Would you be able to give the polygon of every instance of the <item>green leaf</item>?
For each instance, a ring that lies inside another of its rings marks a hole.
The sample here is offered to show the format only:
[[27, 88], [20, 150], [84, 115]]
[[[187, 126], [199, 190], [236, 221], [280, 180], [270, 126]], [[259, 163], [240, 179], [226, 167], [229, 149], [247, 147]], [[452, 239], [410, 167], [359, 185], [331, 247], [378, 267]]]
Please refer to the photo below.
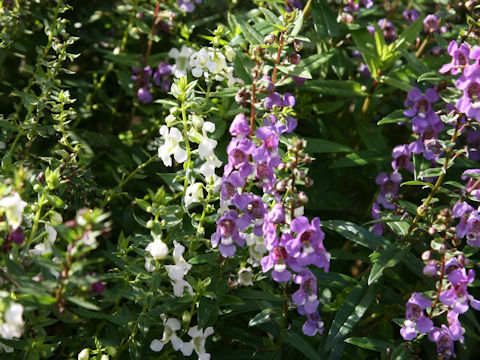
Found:
[[289, 32], [288, 31], [287, 38], [289, 40], [293, 40], [300, 32], [303, 26], [303, 13], [302, 11], [297, 9], [295, 12], [295, 18], [293, 24], [293, 26]]
[[324, 287], [328, 287], [343, 288], [357, 285], [358, 281], [353, 278], [343, 274], [330, 271], [326, 273], [326, 272], [317, 268], [313, 268], [312, 271], [317, 279], [322, 283]]
[[364, 280], [362, 283], [355, 287], [349, 295], [342, 306], [337, 313], [334, 319], [326, 339], [325, 348], [330, 349], [336, 344], [347, 336], [362, 317], [375, 297], [376, 295], [376, 286], [369, 287]]
[[252, 318], [249, 322], [248, 326], [252, 327], [255, 326], [266, 323], [272, 320], [272, 313], [275, 311], [271, 308], [266, 308]]
[[260, 10], [264, 15], [266, 19], [269, 23], [273, 25], [274, 24], [278, 25], [283, 26], [283, 22], [281, 20], [276, 14], [269, 10], [263, 7], [259, 7]]
[[306, 91], [311, 91], [321, 93], [327, 95], [348, 97], [369, 96], [365, 91], [366, 89], [359, 83], [354, 81], [344, 80], [311, 80], [304, 85], [303, 89]]
[[81, 307], [91, 310], [95, 310], [99, 311], [100, 309], [98, 306], [92, 303], [91, 303], [84, 299], [80, 297], [74, 296], [70, 296], [66, 299]]
[[283, 334], [283, 338], [285, 342], [291, 345], [305, 355], [308, 359], [313, 360], [323, 360], [320, 356], [311, 345], [298, 334], [292, 331], [285, 331]]
[[256, 45], [263, 44], [264, 37], [253, 27], [246, 22], [241, 18], [235, 16], [235, 20], [240, 28], [247, 41], [252, 45]]
[[329, 168], [342, 168], [349, 167], [362, 166], [373, 163], [376, 164], [380, 163], [389, 159], [390, 157], [386, 155], [379, 154], [378, 152], [374, 151], [367, 150], [349, 154], [333, 163]]
[[332, 11], [331, 7], [326, 0], [320, 0], [320, 1], [312, 3], [312, 12], [314, 23], [314, 27], [317, 34], [320, 39], [327, 37], [339, 36], [340, 32], [340, 28], [335, 15]]
[[306, 151], [308, 153], [330, 153], [349, 152], [353, 152], [354, 150], [348, 146], [340, 144], [326, 140], [313, 138], [304, 138], [307, 142]]
[[380, 340], [364, 337], [353, 337], [345, 340], [348, 343], [365, 349], [379, 352], [383, 352], [395, 345], [391, 343], [386, 341]]
[[419, 178], [426, 178], [433, 177], [437, 177], [443, 174], [444, 174], [443, 166], [439, 168], [429, 168], [420, 172], [418, 175]]
[[388, 268], [393, 267], [399, 263], [403, 258], [410, 246], [406, 246], [399, 244], [392, 244], [387, 247], [386, 250], [382, 251], [380, 255], [376, 260], [370, 273], [368, 280], [368, 285], [372, 284], [382, 276], [384, 269]]
[[339, 220], [330, 220], [322, 222], [322, 226], [338, 233], [347, 239], [355, 242], [370, 249], [374, 250], [379, 247], [383, 247], [385, 248], [390, 245], [389, 241], [385, 238], [381, 236], [376, 235], [372, 233], [366, 229], [356, 224], [350, 222]]
[[432, 183], [419, 181], [408, 181], [403, 183], [399, 186], [426, 186], [432, 189], [434, 188], [434, 185]]
[[423, 27], [423, 21], [421, 17], [415, 22], [413, 23], [407, 28], [403, 31], [393, 45], [395, 50], [400, 49], [406, 49], [412, 44], [420, 33]]
[[202, 254], [194, 257], [188, 260], [188, 263], [193, 265], [204, 264], [210, 264], [214, 263], [217, 259], [219, 254], [215, 253], [208, 253], [206, 254]]
[[307, 58], [303, 59], [302, 60], [299, 66], [297, 66], [297, 71], [304, 70], [308, 71], [310, 73], [318, 69], [331, 58], [335, 54], [332, 52], [327, 52], [329, 53], [324, 53], [316, 54], [312, 55]]
[[357, 30], [352, 31], [352, 36], [355, 43], [361, 53], [366, 64], [371, 74], [374, 79], [378, 76], [380, 70], [382, 70], [380, 58], [378, 54], [374, 38], [366, 28], [362, 28]]
[[411, 91], [414, 87], [409, 83], [392, 77], [387, 76], [383, 76], [380, 78], [382, 83], [385, 83], [401, 90], [407, 92]]
[[440, 81], [444, 79], [444, 76], [440, 73], [437, 71], [432, 71], [420, 75], [417, 80], [418, 83], [421, 82], [425, 81], [430, 82], [436, 82]]
[[279, 65], [278, 64], [277, 69], [286, 74], [300, 77], [308, 79], [309, 79], [313, 78], [309, 71], [305, 68], [298, 66], [294, 65], [282, 66], [284, 65]]
[[381, 125], [386, 124], [404, 122], [408, 121], [411, 119], [403, 115], [403, 110], [395, 110], [395, 111], [381, 119], [381, 120], [377, 122], [377, 125]]

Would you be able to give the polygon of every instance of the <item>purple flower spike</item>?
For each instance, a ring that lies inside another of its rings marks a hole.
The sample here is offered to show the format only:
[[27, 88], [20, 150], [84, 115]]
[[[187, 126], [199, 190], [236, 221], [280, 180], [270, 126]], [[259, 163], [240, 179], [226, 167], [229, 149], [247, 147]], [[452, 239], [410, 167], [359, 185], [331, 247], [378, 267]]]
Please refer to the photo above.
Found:
[[439, 21], [436, 15], [432, 14], [426, 16], [423, 22], [424, 26], [425, 32], [430, 33], [436, 32], [438, 29], [439, 25]]
[[265, 100], [264, 105], [266, 109], [270, 110], [274, 107], [273, 106], [281, 107], [282, 105], [282, 99], [280, 94], [276, 92], [274, 92], [268, 96]]
[[137, 93], [137, 96], [140, 103], [144, 104], [151, 103], [153, 100], [153, 96], [149, 91], [147, 87], [140, 87]]
[[435, 327], [430, 331], [428, 336], [429, 340], [436, 343], [438, 353], [444, 357], [445, 359], [449, 359], [451, 356], [456, 357], [454, 351], [454, 337], [448, 328], [444, 325], [442, 325], [442, 328]]
[[399, 186], [402, 181], [401, 175], [397, 172], [393, 172], [389, 175], [383, 172], [376, 176], [375, 183], [380, 186], [380, 192], [377, 198], [377, 202], [381, 204], [385, 209], [394, 210], [395, 208], [393, 201], [397, 196]]
[[[456, 88], [463, 91], [462, 97], [457, 101], [456, 106], [459, 111], [480, 122], [480, 62], [476, 61], [475, 63], [467, 67], [461, 77], [456, 81]], [[476, 57], [477, 53], [472, 51], [470, 56], [472, 59], [472, 55]]]
[[423, 297], [421, 293], [413, 293], [408, 301], [406, 305], [406, 318], [404, 327], [401, 328], [400, 332], [402, 336], [406, 340], [411, 340], [417, 337], [417, 331], [420, 333], [426, 333], [430, 331], [433, 326], [433, 322], [428, 318], [424, 315], [424, 310], [432, 306], [431, 300]]
[[386, 41], [389, 42], [395, 41], [396, 37], [396, 29], [394, 25], [389, 21], [386, 19], [380, 19], [378, 22], [378, 26], [383, 33], [383, 35]]
[[445, 73], [450, 71], [452, 75], [458, 74], [462, 69], [466, 67], [469, 63], [468, 59], [470, 54], [470, 50], [469, 46], [464, 43], [460, 44], [460, 47], [455, 41], [451, 41], [448, 47], [448, 53], [452, 58], [451, 62], [447, 64], [443, 65], [439, 72]]
[[314, 313], [310, 314], [306, 313], [304, 308], [303, 306], [299, 306], [298, 308], [298, 312], [302, 315], [306, 315], [307, 319], [302, 328], [302, 331], [305, 335], [310, 336], [315, 336], [318, 332], [318, 334], [322, 334], [324, 329], [324, 324], [317, 310]]
[[284, 206], [280, 203], [276, 203], [272, 208], [267, 215], [268, 221], [277, 224], [284, 223], [285, 221], [285, 210]]

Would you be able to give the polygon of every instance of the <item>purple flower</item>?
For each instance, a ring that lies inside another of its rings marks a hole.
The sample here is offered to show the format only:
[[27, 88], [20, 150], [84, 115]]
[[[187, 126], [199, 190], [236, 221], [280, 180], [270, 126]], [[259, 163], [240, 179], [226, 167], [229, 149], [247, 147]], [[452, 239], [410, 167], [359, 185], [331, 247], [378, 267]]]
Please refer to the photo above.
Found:
[[393, 169], [397, 171], [398, 170], [402, 168], [406, 169], [411, 172], [413, 173], [414, 169], [414, 165], [410, 162], [411, 156], [411, 152], [408, 146], [409, 145], [398, 145], [393, 149], [392, 153], [392, 157], [393, 159], [391, 164]]
[[439, 23], [437, 16], [433, 14], [429, 14], [431, 15], [427, 15], [423, 21], [425, 32], [430, 33], [438, 31]]
[[411, 340], [417, 337], [417, 331], [420, 333], [426, 333], [430, 331], [433, 326], [433, 322], [428, 318], [424, 315], [424, 310], [432, 306], [431, 300], [423, 297], [421, 293], [413, 293], [408, 301], [406, 305], [406, 318], [404, 327], [401, 328], [400, 332], [402, 336], [406, 340]]
[[287, 9], [288, 11], [292, 11], [295, 9], [303, 9], [303, 5], [301, 0], [288, 0], [287, 3]]
[[444, 357], [444, 358], [449, 359], [451, 356], [456, 357], [454, 351], [454, 343], [453, 336], [449, 329], [443, 324], [441, 329], [437, 327], [433, 327], [428, 336], [429, 340], [436, 343], [438, 353]]
[[383, 34], [384, 37], [387, 42], [391, 42], [395, 40], [396, 38], [396, 29], [394, 25], [391, 22], [384, 18], [385, 19], [380, 19], [378, 22], [378, 27], [382, 30]]
[[153, 96], [149, 91], [147, 87], [142, 87], [138, 89], [137, 94], [138, 99], [140, 103], [144, 104], [149, 103], [153, 101]]
[[229, 175], [223, 176], [221, 184], [221, 196], [223, 201], [227, 200], [238, 194], [238, 190], [237, 189], [245, 184], [245, 180], [238, 171], [232, 171]]
[[432, 108], [432, 104], [440, 99], [437, 92], [434, 88], [430, 88], [426, 90], [424, 97], [421, 92], [418, 88], [414, 88], [408, 93], [407, 98], [404, 103], [405, 107], [411, 107], [411, 109], [404, 111], [403, 115], [410, 117], [418, 116], [422, 117], [422, 113], [424, 118], [429, 113], [433, 111]]
[[221, 217], [217, 221], [217, 228], [216, 232], [212, 235], [211, 239], [213, 248], [219, 246], [220, 253], [225, 257], [230, 257], [234, 255], [236, 251], [235, 243], [239, 246], [243, 246], [245, 242], [244, 236], [241, 234], [239, 232], [237, 224], [238, 218], [238, 213], [234, 210], [229, 210]]
[[[480, 122], [480, 62], [476, 61], [474, 64], [468, 66], [464, 71], [460, 78], [456, 81], [456, 88], [463, 91], [462, 97], [457, 101], [456, 106], [459, 111]], [[474, 51], [470, 54], [470, 58], [475, 58], [480, 55]]]
[[302, 327], [302, 331], [305, 335], [309, 336], [313, 336], [317, 333], [322, 334], [324, 329], [324, 324], [317, 310], [314, 312], [310, 314], [305, 312], [305, 310], [303, 306], [299, 306], [298, 308], [298, 312], [302, 315], [306, 315], [307, 319], [303, 326]]
[[368, 67], [365, 63], [361, 63], [357, 68], [357, 72], [362, 76], [368, 78], [372, 77], [371, 76], [371, 73], [368, 68]]
[[303, 306], [303, 309], [306, 314], [311, 314], [317, 311], [319, 303], [318, 299], [317, 290], [317, 285], [316, 278], [311, 271], [307, 267], [292, 277], [295, 283], [300, 285], [300, 287], [292, 296], [292, 300], [299, 306]]
[[385, 209], [394, 210], [395, 208], [393, 201], [397, 196], [399, 186], [402, 182], [402, 178], [400, 174], [396, 171], [388, 175], [384, 172], [379, 173], [375, 180], [376, 184], [380, 186], [380, 192], [377, 198], [377, 202], [381, 204]]
[[305, 216], [301, 216], [294, 219], [291, 224], [290, 228], [292, 232], [298, 235], [287, 242], [286, 247], [288, 253], [296, 259], [299, 265], [304, 266], [313, 264], [320, 268], [324, 268], [326, 272], [329, 270], [329, 266], [330, 254], [326, 250], [323, 245], [324, 234], [320, 227], [320, 219], [317, 217], [312, 220], [311, 225]]
[[362, 5], [366, 8], [369, 8], [373, 6], [373, 0], [359, 0], [361, 1], [355, 0], [347, 0], [347, 6], [342, 9], [346, 12], [354, 12], [359, 10], [360, 6], [361, 5]]
[[264, 75], [261, 80], [261, 84], [263, 87], [265, 92], [270, 93], [274, 90], [274, 85], [269, 75]]
[[452, 271], [448, 276], [448, 280], [451, 286], [450, 289], [442, 291], [439, 296], [439, 300], [444, 304], [450, 307], [454, 311], [459, 314], [465, 313], [469, 307], [469, 303], [475, 310], [480, 310], [480, 302], [474, 299], [473, 296], [469, 295], [467, 291], [467, 286], [475, 280], [475, 273], [473, 269], [469, 269], [468, 276], [465, 268], [459, 268]]
[[280, 244], [275, 245], [270, 252], [268, 256], [264, 257], [261, 261], [262, 268], [263, 272], [266, 272], [273, 268], [272, 277], [275, 281], [280, 282], [284, 282], [289, 281], [292, 275], [290, 271], [287, 269], [287, 265], [294, 266], [295, 270], [299, 267], [296, 265], [295, 260], [290, 257], [287, 251], [284, 246], [285, 244], [292, 236], [288, 234], [283, 234], [280, 241]]
[[195, 5], [194, 2], [196, 3], [202, 3], [203, 0], [194, 0], [195, 1], [191, 0], [178, 0], [178, 6], [183, 10], [186, 12], [193, 12], [195, 8]]
[[276, 224], [280, 224], [285, 222], [285, 210], [284, 206], [280, 203], [276, 203], [268, 213], [267, 217], [269, 222]]
[[477, 181], [478, 180], [473, 177], [469, 177], [468, 175], [480, 175], [480, 169], [470, 169], [465, 171], [464, 171], [462, 175], [462, 180], [468, 180], [465, 186], [465, 191], [473, 196], [474, 196], [480, 199], [480, 192], [477, 188], [473, 188]]
[[414, 22], [418, 19], [419, 15], [417, 11], [414, 9], [408, 9], [410, 10], [405, 10], [403, 13], [403, 17], [409, 22]]
[[100, 281], [99, 281], [92, 283], [90, 286], [90, 291], [93, 293], [97, 294], [101, 294], [103, 291], [105, 287], [103, 283]]
[[243, 137], [248, 136], [250, 133], [250, 126], [249, 122], [247, 118], [244, 113], [240, 113], [235, 116], [235, 117], [230, 126], [229, 131], [232, 136]]
[[240, 211], [244, 211], [243, 215], [237, 220], [237, 224], [240, 230], [245, 230], [252, 222], [254, 226], [253, 231], [255, 235], [259, 236], [263, 236], [262, 228], [265, 218], [267, 211], [267, 206], [259, 196], [247, 193], [243, 193], [234, 197], [232, 200], [232, 204], [236, 206]]
[[171, 82], [170, 76], [172, 72], [172, 66], [163, 60], [158, 66], [154, 74], [153, 75], [153, 79], [156, 85], [161, 87], [164, 91], [168, 91], [170, 90]]
[[463, 334], [465, 333], [465, 329], [462, 327], [460, 322], [458, 318], [459, 314], [455, 311], [449, 310], [447, 314], [447, 320], [449, 325], [448, 327], [451, 333], [453, 341], [459, 341], [463, 344], [464, 340]]
[[467, 143], [468, 141], [471, 145], [469, 148], [469, 158], [472, 160], [476, 161], [480, 161], [480, 131], [476, 130], [471, 130], [473, 131], [469, 131], [466, 137]]
[[441, 73], [445, 73], [450, 71], [453, 76], [459, 73], [461, 69], [465, 68], [469, 63], [468, 59], [470, 54], [470, 50], [469, 46], [464, 43], [460, 44], [460, 47], [455, 41], [451, 41], [448, 47], [448, 53], [452, 58], [451, 62], [442, 66], [439, 71]]
[[[381, 218], [380, 214], [379, 213], [380, 209], [380, 205], [378, 203], [374, 203], [372, 206], [371, 215], [374, 220], [380, 220]], [[383, 233], [383, 224], [379, 222], [373, 225], [370, 229], [370, 231], [377, 235], [381, 236]]]
[[18, 245], [22, 244], [25, 238], [23, 232], [23, 230], [19, 227], [13, 231], [8, 235], [7, 240], [9, 242], [13, 242]]
[[292, 79], [295, 83], [296, 85], [301, 87], [302, 85], [303, 87], [304, 83], [309, 79], [293, 75], [291, 75]]
[[428, 262], [423, 269], [423, 273], [425, 277], [430, 277], [428, 278], [437, 277], [438, 275], [439, 267], [436, 260], [432, 259], [428, 261]]
[[228, 163], [225, 167], [225, 172], [228, 173], [234, 168], [240, 171], [240, 173], [243, 177], [247, 177], [249, 175], [253, 172], [253, 168], [249, 161], [249, 156], [254, 151], [255, 147], [251, 140], [247, 138], [237, 139], [233, 138], [227, 148], [228, 159]]

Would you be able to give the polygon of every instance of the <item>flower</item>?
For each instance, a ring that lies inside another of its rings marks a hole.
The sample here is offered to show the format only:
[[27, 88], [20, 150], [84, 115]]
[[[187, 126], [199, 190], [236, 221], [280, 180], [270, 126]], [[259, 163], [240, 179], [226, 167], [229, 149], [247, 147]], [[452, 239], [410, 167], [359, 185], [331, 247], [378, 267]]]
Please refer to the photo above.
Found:
[[159, 157], [161, 158], [166, 167], [172, 166], [172, 161], [170, 156], [173, 154], [175, 159], [178, 163], [182, 163], [187, 160], [187, 151], [180, 147], [179, 142], [183, 141], [183, 137], [181, 133], [177, 128], [173, 127], [169, 129], [165, 124], [160, 129], [160, 133], [164, 138], [164, 144], [159, 147], [158, 152]]
[[428, 308], [432, 306], [431, 300], [423, 297], [421, 293], [413, 293], [408, 301], [406, 305], [406, 319], [404, 325], [400, 331], [402, 337], [406, 340], [411, 340], [417, 337], [417, 331], [420, 333], [426, 333], [430, 331], [433, 326], [433, 321], [426, 317], [423, 310]]
[[393, 159], [391, 164], [393, 169], [396, 170], [403, 168], [413, 173], [414, 169], [414, 165], [410, 162], [411, 156], [411, 152], [408, 146], [409, 145], [398, 145], [393, 149], [392, 153], [392, 157]]
[[468, 66], [455, 84], [456, 88], [463, 91], [462, 96], [457, 102], [456, 107], [460, 112], [464, 113], [469, 117], [471, 117], [480, 122], [480, 49], [478, 48], [470, 52], [470, 58], [477, 60], [474, 64]]
[[245, 242], [244, 235], [240, 233], [238, 227], [237, 223], [238, 219], [238, 213], [234, 210], [229, 210], [221, 217], [217, 221], [217, 228], [216, 232], [212, 235], [211, 239], [213, 248], [219, 246], [220, 253], [225, 257], [230, 257], [234, 255], [236, 251], [236, 247], [235, 244], [239, 246], [243, 246]]
[[78, 354], [77, 359], [80, 360], [88, 360], [89, 358], [90, 350], [87, 348], [85, 348]]
[[302, 331], [305, 335], [309, 336], [313, 336], [317, 333], [322, 334], [324, 329], [324, 324], [317, 310], [310, 314], [306, 313], [304, 308], [305, 307], [301, 306], [298, 308], [298, 312], [302, 315], [306, 315], [307, 319], [303, 326], [302, 327]]
[[210, 360], [210, 354], [207, 353], [205, 347], [206, 338], [214, 333], [212, 326], [207, 328], [204, 330], [197, 327], [199, 326], [195, 326], [190, 328], [187, 335], [192, 336], [193, 348], [198, 356], [199, 360]]
[[316, 278], [311, 271], [307, 267], [292, 277], [295, 283], [300, 285], [300, 287], [292, 296], [292, 300], [299, 306], [303, 306], [303, 311], [307, 314], [313, 314], [317, 309], [319, 304], [317, 292], [317, 285]]
[[[12, 302], [5, 311], [3, 315], [3, 323], [0, 319], [0, 337], [7, 340], [11, 340], [14, 338], [20, 338], [24, 331], [24, 326], [23, 313], [24, 309], [22, 305], [18, 303]], [[13, 349], [10, 347], [2, 344], [0, 347], [4, 349], [7, 353], [13, 352]]]
[[389, 21], [384, 18], [379, 20], [377, 24], [378, 24], [379, 29], [382, 30], [383, 34], [384, 37], [387, 42], [391, 42], [395, 40], [396, 38], [396, 29], [394, 25]]
[[240, 138], [247, 136], [250, 134], [250, 126], [249, 122], [247, 118], [244, 113], [240, 113], [235, 116], [235, 117], [230, 126], [229, 131], [231, 135]]
[[414, 22], [418, 19], [419, 15], [417, 11], [414, 9], [408, 9], [410, 10], [405, 10], [402, 14], [405, 19], [409, 22]]
[[469, 64], [468, 59], [470, 54], [470, 50], [469, 46], [462, 42], [459, 47], [456, 41], [451, 41], [448, 47], [448, 53], [452, 58], [451, 62], [442, 66], [442, 68], [438, 71], [442, 73], [451, 72], [452, 75], [455, 75], [459, 73], [461, 69], [465, 68]]
[[185, 250], [184, 246], [174, 240], [174, 247], [173, 256], [175, 265], [166, 265], [165, 267], [172, 284], [175, 296], [179, 297], [183, 296], [185, 287], [186, 287], [189, 294], [193, 297], [193, 290], [190, 284], [182, 278], [188, 273], [192, 266], [192, 265], [187, 263], [183, 257], [183, 254]]
[[12, 228], [14, 230], [18, 228], [22, 222], [22, 214], [24, 209], [27, 205], [27, 203], [21, 199], [20, 195], [16, 192], [12, 192], [12, 194], [8, 196], [4, 197], [0, 199], [0, 209], [4, 209], [6, 217], [9, 224]]
[[178, 6], [184, 11], [189, 13], [194, 11], [195, 7], [195, 3], [202, 3], [203, 0], [193, 0], [195, 1], [189, 0], [178, 0]]
[[393, 202], [397, 196], [399, 185], [401, 184], [402, 178], [400, 174], [396, 171], [388, 175], [384, 172], [379, 173], [375, 180], [376, 184], [380, 186], [380, 192], [377, 198], [377, 202], [381, 204], [386, 209], [394, 210], [395, 206]]
[[428, 15], [427, 15], [423, 21], [425, 32], [429, 33], [436, 32], [438, 29], [439, 25], [439, 21], [436, 15], [432, 14]]
[[176, 331], [180, 330], [181, 328], [180, 322], [174, 318], [168, 318], [163, 314], [160, 316], [163, 320], [164, 326], [164, 330], [162, 339], [158, 340], [159, 339], [153, 339], [150, 345], [151, 350], [157, 352], [161, 351], [165, 345], [169, 342], [171, 342], [173, 347], [175, 351], [178, 351], [183, 344], [183, 341], [176, 335]]
[[203, 197], [203, 184], [198, 182], [187, 187], [184, 198], [185, 204], [187, 207], [194, 203], [198, 203]]
[[174, 48], [171, 49], [168, 54], [169, 57], [175, 59], [175, 64], [172, 69], [173, 74], [176, 78], [180, 78], [187, 75], [187, 70], [188, 72], [190, 61], [189, 63], [190, 57], [194, 51], [185, 45], [183, 45], [180, 51], [178, 49]]
[[168, 248], [166, 244], [158, 238], [157, 238], [152, 242], [150, 242], [147, 246], [145, 250], [149, 252], [155, 260], [157, 260], [165, 258], [168, 253]]
[[238, 279], [237, 284], [241, 286], [253, 286], [253, 275], [252, 268], [250, 267], [241, 267], [238, 272]]
[[449, 359], [451, 356], [455, 357], [453, 336], [449, 329], [443, 324], [441, 329], [437, 327], [433, 327], [428, 336], [429, 340], [436, 343], [438, 353], [444, 357], [445, 359]]

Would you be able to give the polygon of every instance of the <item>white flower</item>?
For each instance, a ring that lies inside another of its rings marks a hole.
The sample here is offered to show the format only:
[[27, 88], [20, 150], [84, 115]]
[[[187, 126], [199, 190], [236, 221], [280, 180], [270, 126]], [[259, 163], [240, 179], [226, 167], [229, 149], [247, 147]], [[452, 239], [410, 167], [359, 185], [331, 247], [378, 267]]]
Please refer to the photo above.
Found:
[[186, 287], [189, 294], [193, 297], [193, 290], [190, 284], [182, 278], [188, 273], [192, 266], [192, 265], [187, 263], [183, 257], [183, 254], [185, 250], [184, 246], [175, 241], [174, 242], [174, 249], [173, 254], [175, 265], [166, 265], [165, 267], [172, 284], [175, 296], [179, 297], [183, 296], [185, 287]]
[[184, 45], [183, 45], [180, 51], [174, 47], [169, 51], [168, 56], [172, 58], [176, 61], [173, 67], [173, 73], [175, 77], [180, 78], [187, 75], [187, 73], [189, 66], [189, 60], [193, 52], [193, 50]]
[[187, 153], [184, 149], [180, 147], [179, 142], [183, 141], [183, 137], [181, 133], [177, 128], [173, 127], [169, 129], [165, 124], [160, 129], [160, 133], [164, 138], [164, 144], [159, 147], [158, 152], [159, 157], [163, 160], [164, 165], [168, 167], [172, 165], [171, 155], [173, 154], [175, 159], [178, 163], [183, 163], [187, 158]]
[[80, 360], [88, 360], [89, 358], [89, 354], [90, 350], [87, 348], [86, 348], [82, 350], [78, 355], [77, 359]]
[[[0, 337], [7, 340], [11, 340], [14, 338], [20, 338], [22, 335], [24, 330], [23, 311], [24, 309], [22, 305], [18, 303], [11, 303], [9, 307], [6, 310], [3, 315], [3, 322], [0, 327]], [[9, 353], [13, 352], [13, 348], [7, 346], [0, 343], [0, 349], [2, 349], [6, 352]]]
[[171, 318], [167, 319], [163, 313], [161, 316], [163, 320], [164, 324], [164, 331], [163, 336], [161, 340], [155, 339], [151, 341], [150, 347], [152, 351], [158, 352], [162, 350], [165, 345], [170, 341], [174, 350], [178, 351], [181, 347], [183, 345], [183, 341], [176, 335], [176, 331], [180, 330], [181, 326], [179, 321], [175, 318]]
[[252, 233], [246, 235], [246, 243], [249, 248], [249, 254], [250, 256], [247, 261], [254, 266], [260, 266], [260, 262], [264, 255], [267, 250], [264, 244], [264, 241], [262, 237], [258, 237]]
[[197, 325], [189, 329], [188, 333], [192, 338], [194, 349], [198, 356], [200, 360], [209, 360], [211, 355], [206, 352], [205, 347], [206, 338], [215, 332], [211, 326], [204, 330], [200, 329], [199, 330]]
[[22, 221], [22, 213], [27, 204], [26, 202], [22, 200], [20, 196], [17, 192], [13, 192], [12, 194], [1, 199], [0, 200], [0, 208], [4, 208], [7, 220], [10, 225], [14, 230], [18, 228]]
[[207, 49], [203, 47], [200, 51], [196, 52], [191, 55], [189, 64], [192, 69], [192, 74], [193, 76], [198, 78], [202, 76], [204, 72], [204, 69], [209, 65], [210, 61], [210, 55]]
[[247, 268], [243, 267], [239, 270], [238, 275], [238, 285], [243, 286], [252, 286], [253, 284], [253, 275], [252, 268], [248, 267]]
[[147, 251], [151, 254], [154, 259], [157, 260], [162, 259], [166, 257], [168, 253], [168, 248], [166, 244], [158, 238], [151, 242], [147, 245], [146, 250]]
[[187, 207], [193, 203], [197, 203], [200, 202], [200, 199], [203, 198], [203, 184], [197, 182], [187, 187], [185, 195], [185, 203]]
[[211, 154], [205, 158], [206, 161], [200, 166], [199, 171], [207, 180], [210, 178], [215, 176], [215, 169], [221, 166], [222, 162], [218, 159], [214, 153]]

